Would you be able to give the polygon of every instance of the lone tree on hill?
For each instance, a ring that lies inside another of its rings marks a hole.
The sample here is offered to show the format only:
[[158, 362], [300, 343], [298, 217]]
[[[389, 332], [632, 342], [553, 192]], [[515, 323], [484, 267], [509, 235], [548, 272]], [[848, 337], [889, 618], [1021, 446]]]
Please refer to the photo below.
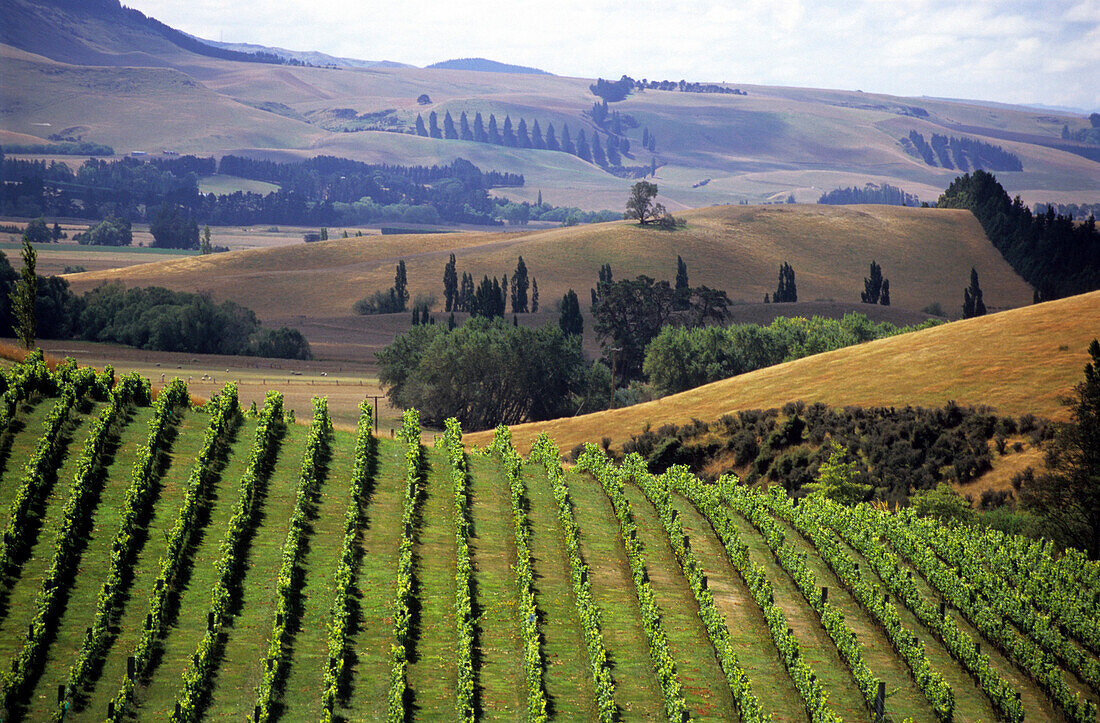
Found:
[[631, 189], [631, 194], [626, 204], [626, 211], [623, 218], [638, 220], [641, 225], [646, 225], [658, 217], [659, 205], [653, 202], [658, 192], [658, 185], [643, 180], [634, 184]]
[[984, 304], [982, 291], [979, 285], [978, 275], [976, 269], [972, 268], [969, 287], [964, 290], [963, 317], [965, 319], [981, 316], [986, 314], [986, 308]]
[[1094, 339], [1087, 350], [1092, 361], [1085, 365], [1085, 379], [1074, 387], [1074, 395], [1065, 401], [1072, 413], [1071, 421], [1058, 426], [1054, 438], [1046, 452], [1047, 473], [1030, 479], [1020, 490], [1020, 501], [1023, 508], [1036, 513], [1048, 522], [1048, 530], [1062, 537], [1061, 543], [1084, 548], [1092, 559], [1100, 558], [1100, 342]]
[[36, 316], [37, 281], [36, 270], [37, 253], [26, 236], [24, 236], [22, 252], [23, 266], [20, 277], [16, 282], [10, 295], [12, 311], [15, 320], [16, 334], [25, 348], [29, 350], [33, 348], [37, 329]]
[[[862, 303], [869, 304], [880, 304], [889, 305], [889, 284], [888, 280], [883, 278], [881, 266], [875, 261], [871, 261], [869, 276], [864, 279], [865, 290], [861, 294]], [[886, 302], [882, 302], [884, 290]]]
[[774, 303], [793, 302], [797, 302], [797, 292], [795, 280], [795, 273], [790, 265], [786, 261], [780, 267], [778, 283], [777, 289], [771, 300]]

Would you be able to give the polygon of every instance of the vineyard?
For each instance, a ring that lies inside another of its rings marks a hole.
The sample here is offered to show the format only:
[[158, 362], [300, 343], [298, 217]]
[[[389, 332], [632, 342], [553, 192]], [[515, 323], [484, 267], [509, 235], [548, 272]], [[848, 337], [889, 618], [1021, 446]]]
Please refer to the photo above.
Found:
[[708, 484], [679, 467], [655, 477], [636, 454], [616, 461], [592, 444], [569, 469], [545, 435], [521, 458], [503, 426], [484, 449], [469, 448], [454, 420], [429, 446], [414, 410], [393, 435], [376, 436], [372, 408], [364, 403], [356, 433], [334, 430], [325, 399], [314, 399], [312, 418], [293, 423], [276, 391], [258, 408], [242, 409], [232, 383], [203, 406], [194, 406], [182, 381], [153, 392], [147, 380], [63, 364], [51, 370], [35, 355], [0, 376], [0, 631], [0, 721], [618, 720], [867, 721], [1096, 721], [1100, 682], [1100, 566], [1075, 552], [1058, 556], [1049, 545], [977, 528], [949, 528], [911, 515], [746, 487], [730, 476]]

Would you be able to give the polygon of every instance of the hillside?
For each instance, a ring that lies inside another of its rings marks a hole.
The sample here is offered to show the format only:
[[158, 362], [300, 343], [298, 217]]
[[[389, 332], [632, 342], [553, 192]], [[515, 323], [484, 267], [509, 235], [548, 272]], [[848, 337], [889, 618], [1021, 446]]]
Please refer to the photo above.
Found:
[[[505, 192], [511, 198], [533, 201], [541, 190], [547, 202], [593, 209], [617, 208], [631, 180], [565, 153], [411, 135], [417, 115], [477, 113], [547, 126], [599, 136], [605, 146], [611, 134], [592, 120], [591, 79], [474, 70], [398, 68], [307, 68], [217, 58], [178, 43], [196, 40], [111, 8], [112, 2], [81, 4], [62, 1], [3, 0], [4, 25], [0, 40], [8, 46], [0, 60], [5, 77], [3, 130], [42, 138], [65, 131], [121, 149], [166, 148], [205, 155], [239, 152], [259, 154], [282, 150], [340, 155], [371, 162], [446, 163], [463, 156], [483, 167], [525, 174], [526, 187]], [[610, 106], [626, 120], [621, 136], [632, 148], [622, 160], [623, 167], [657, 167], [664, 203], [675, 210], [731, 202], [795, 199], [810, 203], [831, 188], [886, 182], [931, 201], [959, 171], [929, 164], [905, 151], [900, 140], [911, 132], [969, 138], [999, 145], [1019, 158], [1024, 170], [997, 174], [1008, 190], [1028, 201], [1092, 202], [1100, 191], [1100, 164], [1079, 154], [1095, 152], [1060, 139], [1061, 127], [1084, 128], [1085, 118], [1053, 111], [923, 98], [902, 98], [851, 91], [759, 86], [746, 77], [729, 82], [747, 96], [646, 89]], [[150, 68], [173, 68], [212, 94], [197, 106], [193, 90], [171, 84], [149, 104], [147, 84], [128, 82]], [[89, 84], [84, 73], [58, 71], [59, 61], [105, 77]], [[656, 139], [653, 151], [642, 148], [645, 131]], [[132, 113], [106, 113], [105, 108], [134, 108]], [[416, 102], [422, 93], [431, 96], [430, 105]], [[355, 123], [333, 123], [351, 113]]]
[[871, 260], [878, 260], [890, 282], [895, 307], [914, 310], [936, 301], [955, 314], [972, 267], [978, 268], [987, 305], [992, 309], [1020, 306], [1031, 302], [1031, 292], [990, 245], [970, 212], [878, 206], [854, 207], [783, 205], [760, 207], [728, 206], [685, 212], [687, 227], [670, 232], [623, 222], [525, 232], [366, 237], [226, 253], [67, 276], [75, 291], [82, 292], [108, 281], [203, 292], [253, 308], [265, 321], [294, 324], [293, 319], [353, 317], [352, 304], [372, 292], [391, 287], [397, 260], [406, 260], [410, 294], [434, 294], [442, 305], [442, 274], [451, 252], [456, 254], [458, 270], [475, 276], [512, 274], [520, 254], [539, 285], [542, 306], [549, 309], [571, 287], [579, 293], [585, 308], [601, 264], [610, 263], [617, 280], [643, 274], [666, 279], [674, 277], [677, 254], [687, 263], [692, 284], [724, 289], [734, 301], [758, 302], [775, 290], [778, 267], [785, 260], [795, 268], [800, 300], [856, 301]]
[[[655, 478], [639, 469], [614, 469], [598, 454], [566, 472], [551, 448], [524, 462], [504, 439], [490, 454], [473, 454], [456, 433], [435, 450], [424, 446], [413, 414], [397, 440], [372, 438], [367, 415], [357, 436], [329, 429], [324, 404], [315, 406], [311, 425], [285, 424], [277, 393], [258, 414], [241, 414], [231, 386], [205, 413], [167, 402], [186, 398], [187, 387], [174, 385], [152, 407], [122, 393], [80, 407], [51, 391], [44, 377], [40, 394], [21, 395], [0, 432], [9, 453], [0, 459], [3, 499], [29, 499], [39, 512], [3, 505], [0, 652], [14, 665], [0, 688], [6, 718], [128, 720], [323, 719], [453, 720], [457, 711], [519, 719], [532, 709], [559, 721], [676, 719], [809, 721], [863, 721], [885, 686], [885, 713], [893, 720], [1090, 720], [1096, 686], [1085, 682], [1097, 643], [1085, 613], [1098, 589], [1092, 565], [1026, 550], [1027, 541], [882, 512], [757, 494], [740, 485], [702, 486], [692, 476]], [[48, 443], [59, 449], [40, 477], [19, 473], [34, 449]], [[1059, 656], [1043, 662], [1008, 644], [1012, 639]], [[1054, 587], [1026, 585], [1022, 562]], [[47, 420], [62, 413], [71, 420], [61, 437]], [[975, 565], [960, 564], [958, 549], [973, 551]]]
[[[960, 404], [993, 406], [1000, 414], [1019, 415], [1030, 413], [1057, 419], [1066, 418], [1060, 399], [1080, 381], [1088, 344], [1100, 331], [1100, 291], [1057, 301], [1016, 309], [809, 357], [710, 384], [649, 403], [572, 418], [517, 426], [513, 431], [517, 447], [527, 449], [539, 433], [546, 431], [565, 448], [606, 435], [616, 446], [648, 425], [683, 424], [694, 418], [710, 421], [737, 410], [778, 408], [790, 401], [822, 402], [832, 406], [941, 406], [951, 399]], [[469, 437], [475, 444], [485, 444], [492, 435], [477, 432]]]

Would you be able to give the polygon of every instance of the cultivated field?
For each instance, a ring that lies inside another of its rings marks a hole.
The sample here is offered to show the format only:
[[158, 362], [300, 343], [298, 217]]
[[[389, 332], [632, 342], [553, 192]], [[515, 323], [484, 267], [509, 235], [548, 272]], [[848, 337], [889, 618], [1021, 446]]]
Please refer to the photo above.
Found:
[[[63, 424], [50, 424], [61, 398], [8, 384], [13, 412], [3, 431], [0, 482], [4, 500], [26, 496], [35, 514], [5, 507], [0, 652], [14, 663], [0, 690], [7, 720], [313, 720], [414, 719], [697, 720], [865, 721], [882, 690], [890, 720], [1093, 720], [1097, 694], [1096, 567], [1071, 556], [1055, 562], [1041, 549], [859, 507], [854, 510], [752, 493], [733, 484], [705, 487], [688, 476], [652, 477], [636, 466], [614, 469], [594, 450], [573, 470], [563, 470], [551, 445], [523, 461], [503, 436], [488, 454], [465, 453], [455, 432], [434, 449], [421, 446], [416, 416], [407, 416], [398, 440], [370, 438], [366, 416], [359, 434], [329, 430], [324, 405], [307, 415], [313, 425], [284, 425], [277, 395], [256, 414], [239, 418], [231, 388], [204, 412], [175, 407], [168, 401], [187, 398], [182, 386], [164, 390], [155, 407], [127, 404], [124, 395], [66, 409]], [[1059, 590], [1026, 585], [1013, 566], [1025, 556]], [[57, 450], [37, 472], [25, 464], [44, 443]], [[963, 564], [958, 548], [974, 552]]]

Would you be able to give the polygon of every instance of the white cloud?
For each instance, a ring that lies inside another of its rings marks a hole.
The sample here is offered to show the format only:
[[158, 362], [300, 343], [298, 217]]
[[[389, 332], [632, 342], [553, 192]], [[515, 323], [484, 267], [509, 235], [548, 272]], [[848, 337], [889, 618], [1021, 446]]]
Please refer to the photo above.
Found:
[[249, 42], [370, 59], [387, 59], [421, 65], [453, 57], [483, 56], [569, 75], [616, 77], [623, 73], [639, 77], [858, 88], [901, 95], [943, 95], [1014, 102], [1035, 102], [1100, 108], [1100, 0], [865, 0], [728, 0], [724, 2], [642, 0], [626, 5], [616, 0], [561, 0], [532, 4], [501, 0], [482, 0], [476, 4], [420, 0], [397, 3], [367, 3], [344, 0], [284, 0], [275, 7], [259, 0], [240, 0], [230, 5], [218, 0], [194, 0], [186, 5], [170, 0], [127, 0], [127, 4], [183, 30], [215, 40]]

